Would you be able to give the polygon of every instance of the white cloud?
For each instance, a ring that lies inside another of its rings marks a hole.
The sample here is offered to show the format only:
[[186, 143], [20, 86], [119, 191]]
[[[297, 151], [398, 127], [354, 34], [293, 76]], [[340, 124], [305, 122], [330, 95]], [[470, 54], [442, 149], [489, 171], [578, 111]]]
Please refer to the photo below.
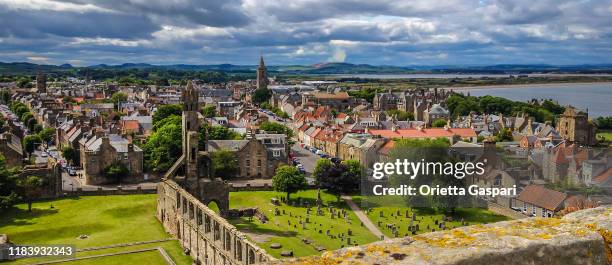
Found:
[[52, 11], [75, 12], [81, 13], [90, 12], [115, 12], [110, 9], [104, 8], [91, 4], [78, 4], [67, 2], [62, 2], [47, 0], [0, 0], [0, 5], [6, 6], [8, 9], [15, 10], [48, 10]]

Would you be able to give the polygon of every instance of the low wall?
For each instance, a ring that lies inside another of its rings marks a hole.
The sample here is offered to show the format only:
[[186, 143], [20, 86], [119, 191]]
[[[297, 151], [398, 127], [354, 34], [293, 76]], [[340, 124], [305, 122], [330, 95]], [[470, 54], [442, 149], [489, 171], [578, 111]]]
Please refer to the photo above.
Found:
[[143, 194], [153, 194], [157, 193], [157, 188], [147, 189], [143, 189], [138, 187], [131, 189], [105, 189], [99, 188], [95, 190], [83, 190], [80, 188], [78, 188], [73, 191], [64, 191], [64, 196], [96, 196], [119, 195]]
[[416, 236], [377, 242], [367, 245], [347, 248], [325, 253], [321, 256], [308, 257], [270, 262], [270, 264], [411, 264], [468, 265], [514, 264], [518, 265], [559, 264], [568, 265], [586, 264], [599, 265], [612, 264], [612, 252], [610, 248], [612, 241], [612, 207], [608, 206], [576, 212], [559, 219], [555, 218], [529, 218], [483, 225], [478, 225], [458, 228], [451, 230], [424, 234]]

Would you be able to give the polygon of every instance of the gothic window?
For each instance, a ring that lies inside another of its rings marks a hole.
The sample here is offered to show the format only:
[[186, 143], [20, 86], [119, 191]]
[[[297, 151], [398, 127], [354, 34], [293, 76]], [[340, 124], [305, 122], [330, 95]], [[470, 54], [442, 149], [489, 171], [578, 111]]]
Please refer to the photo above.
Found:
[[499, 174], [495, 177], [494, 184], [494, 186], [501, 186], [502, 182], [502, 176], [503, 175]]
[[198, 207], [196, 210], [196, 222], [198, 226], [201, 226], [202, 224], [202, 213], [200, 209]]

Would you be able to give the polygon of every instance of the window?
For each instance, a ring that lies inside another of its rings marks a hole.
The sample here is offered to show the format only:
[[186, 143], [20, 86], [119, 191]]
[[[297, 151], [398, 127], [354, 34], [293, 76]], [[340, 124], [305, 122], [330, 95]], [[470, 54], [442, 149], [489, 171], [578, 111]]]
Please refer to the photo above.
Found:
[[541, 213], [541, 217], [544, 217], [542, 218], [546, 217], [546, 214], [547, 210], [543, 209], [542, 209]]
[[532, 205], [532, 215], [534, 215], [535, 217], [536, 213], [536, 206], [534, 205]]
[[245, 163], [246, 163], [246, 167], [250, 167], [250, 161], [248, 158]]
[[503, 175], [499, 174], [495, 177], [494, 184], [494, 186], [501, 186], [502, 182], [502, 176]]
[[281, 153], [280, 150], [273, 150], [273, 156], [275, 157], [279, 157]]
[[257, 166], [260, 167], [261, 167], [262, 163], [261, 164], [261, 160], [258, 160]]
[[523, 212], [526, 212], [527, 210], [527, 203], [523, 202]]

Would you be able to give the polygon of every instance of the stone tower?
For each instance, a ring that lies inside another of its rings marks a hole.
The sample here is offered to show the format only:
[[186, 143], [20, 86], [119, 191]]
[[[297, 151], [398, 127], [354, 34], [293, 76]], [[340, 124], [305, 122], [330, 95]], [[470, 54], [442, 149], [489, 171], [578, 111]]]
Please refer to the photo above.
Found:
[[557, 129], [561, 137], [566, 140], [573, 143], [577, 143], [581, 145], [596, 145], [595, 129], [594, 125], [588, 121], [588, 112], [580, 111], [571, 106], [568, 106], [558, 120]]
[[38, 93], [46, 93], [46, 77], [42, 72], [38, 72], [36, 76], [36, 88]]
[[264, 62], [263, 56], [260, 56], [260, 60], [259, 65], [257, 71], [257, 89], [263, 89], [267, 88], [268, 81], [266, 72], [266, 68]]
[[198, 101], [198, 90], [194, 88], [193, 83], [189, 81], [186, 88], [183, 89], [182, 94], [183, 107], [182, 118], [182, 149], [185, 160], [185, 179], [198, 179], [198, 135], [200, 127], [198, 117], [199, 108]]

